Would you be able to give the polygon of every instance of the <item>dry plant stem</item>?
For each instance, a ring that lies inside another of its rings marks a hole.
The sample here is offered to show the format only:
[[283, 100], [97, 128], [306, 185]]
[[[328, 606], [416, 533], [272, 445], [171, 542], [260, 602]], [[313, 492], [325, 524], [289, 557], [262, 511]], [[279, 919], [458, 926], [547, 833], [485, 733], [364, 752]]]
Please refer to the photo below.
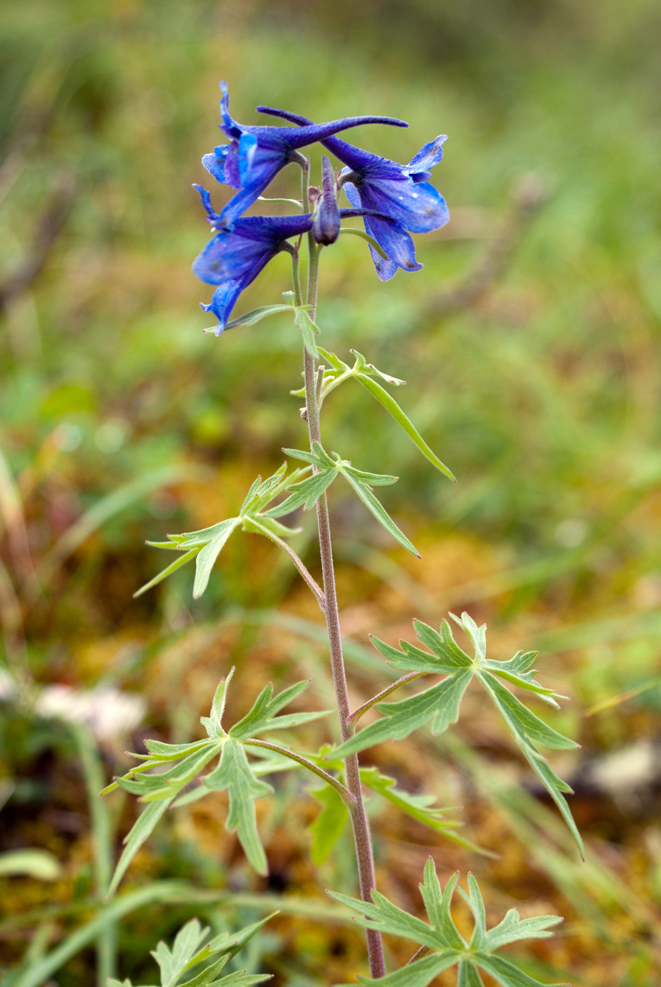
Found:
[[[317, 514], [324, 594], [326, 602], [325, 612], [329, 641], [332, 675], [334, 683], [342, 743], [353, 734], [349, 719], [350, 708], [343, 655], [333, 561], [330, 522], [326, 495], [322, 494], [317, 503]], [[344, 759], [347, 786], [355, 801], [349, 806], [358, 866], [361, 900], [372, 902], [372, 892], [376, 886], [370, 829], [363, 801], [357, 754]], [[307, 419], [311, 448], [314, 441], [321, 441], [314, 358], [305, 350], [304, 363]], [[371, 977], [375, 979], [386, 974], [381, 935], [375, 930], [367, 930], [366, 936]], [[316, 305], [319, 249], [310, 236], [308, 294], [308, 303], [313, 306], [310, 313], [314, 320]]]

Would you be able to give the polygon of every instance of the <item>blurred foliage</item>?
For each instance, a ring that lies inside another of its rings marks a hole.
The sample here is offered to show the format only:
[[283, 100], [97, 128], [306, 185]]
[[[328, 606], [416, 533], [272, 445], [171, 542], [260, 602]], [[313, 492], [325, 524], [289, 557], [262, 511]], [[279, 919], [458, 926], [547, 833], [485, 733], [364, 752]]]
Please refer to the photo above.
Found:
[[[190, 740], [221, 674], [237, 661], [238, 716], [268, 679], [286, 685], [292, 663], [311, 676], [322, 707], [328, 683], [315, 608], [284, 561], [250, 535], [232, 541], [204, 599], [192, 604], [187, 569], [135, 603], [130, 596], [162, 563], [143, 540], [211, 524], [235, 511], [254, 476], [279, 466], [282, 446], [300, 446], [298, 335], [283, 316], [217, 339], [202, 334], [210, 289], [195, 280], [189, 265], [209, 234], [191, 183], [212, 181], [198, 162], [218, 139], [218, 80], [228, 79], [235, 117], [253, 123], [256, 103], [279, 105], [318, 119], [379, 112], [409, 119], [407, 132], [376, 128], [355, 135], [372, 149], [404, 161], [440, 131], [450, 135], [435, 181], [449, 202], [452, 220], [445, 230], [417, 239], [424, 271], [379, 284], [363, 243], [348, 237], [322, 258], [321, 344], [348, 361], [351, 345], [384, 370], [409, 381], [396, 398], [459, 481], [455, 486], [438, 477], [368, 394], [346, 389], [328, 399], [324, 443], [364, 467], [401, 475], [386, 504], [424, 554], [419, 563], [394, 550], [348, 494], [334, 490], [333, 510], [343, 628], [359, 642], [372, 630], [394, 641], [414, 614], [437, 624], [449, 606], [488, 620], [495, 649], [523, 640], [542, 648], [542, 674], [575, 699], [556, 724], [584, 744], [562, 771], [576, 782], [575, 810], [588, 845], [588, 871], [574, 860], [529, 777], [475, 699], [458, 733], [479, 759], [454, 749], [412, 740], [378, 751], [378, 766], [406, 788], [464, 804], [467, 837], [502, 854], [490, 864], [388, 813], [376, 823], [380, 889], [414, 908], [424, 859], [432, 851], [443, 874], [473, 866], [498, 917], [517, 898], [533, 910], [565, 913], [560, 935], [535, 947], [536, 970], [591, 985], [652, 986], [659, 933], [661, 838], [657, 824], [659, 688], [641, 688], [658, 675], [661, 523], [660, 389], [661, 255], [658, 106], [661, 12], [654, 0], [554, 0], [305, 2], [128, 0], [5, 0], [0, 41], [0, 301], [4, 323], [0, 346], [0, 605], [9, 678], [2, 680], [3, 851], [42, 847], [63, 861], [62, 877], [45, 885], [32, 877], [2, 876], [1, 962], [51, 948], [95, 912], [85, 777], [68, 726], [38, 705], [42, 686], [118, 687], [144, 695], [148, 736]], [[364, 962], [359, 934], [329, 921], [319, 888], [352, 890], [353, 864], [348, 843], [315, 875], [308, 861], [315, 803], [283, 775], [261, 821], [272, 866], [269, 891], [289, 902], [249, 961], [291, 985], [333, 982]], [[222, 795], [215, 805], [177, 811], [137, 859], [130, 879], [137, 885], [175, 878], [198, 888], [174, 906], [155, 902], [118, 926], [122, 976], [150, 978], [146, 951], [195, 913], [219, 931], [260, 917], [236, 842], [221, 829]], [[621, 766], [612, 790], [581, 782], [611, 752], [634, 752], [650, 744], [653, 779], [636, 783], [638, 767]], [[275, 303], [289, 286], [287, 258], [276, 258], [236, 308]], [[366, 700], [382, 682], [377, 661], [354, 644], [353, 695]], [[89, 982], [95, 954], [88, 944], [48, 981], [66, 987]], [[127, 769], [119, 737], [100, 740], [108, 776]], [[530, 785], [531, 803], [515, 799], [506, 784], [512, 773]], [[539, 190], [537, 209], [520, 223], [522, 190]], [[281, 173], [271, 194], [293, 194], [294, 170]], [[133, 810], [116, 802], [115, 825], [125, 833]], [[296, 548], [317, 569], [309, 529]], [[55, 909], [20, 926], [15, 915]], [[534, 853], [513, 839], [533, 832]], [[227, 887], [244, 895], [228, 905]], [[7, 699], [17, 683], [22, 702]]]

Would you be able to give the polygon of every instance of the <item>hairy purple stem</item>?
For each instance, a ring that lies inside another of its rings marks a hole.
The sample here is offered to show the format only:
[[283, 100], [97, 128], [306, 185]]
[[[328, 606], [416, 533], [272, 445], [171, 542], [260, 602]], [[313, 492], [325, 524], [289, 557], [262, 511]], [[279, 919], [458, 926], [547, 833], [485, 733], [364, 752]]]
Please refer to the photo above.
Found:
[[[342, 742], [346, 741], [353, 733], [349, 720], [350, 708], [343, 654], [334, 569], [329, 513], [326, 494], [322, 494], [316, 504], [326, 617], [332, 673]], [[356, 801], [349, 807], [357, 859], [361, 900], [371, 902], [376, 885], [371, 835], [362, 795], [358, 757], [355, 753], [344, 760], [347, 788]], [[311, 448], [314, 441], [321, 441], [314, 357], [306, 349], [304, 355], [304, 368], [307, 421]], [[375, 930], [367, 930], [366, 935], [371, 978], [376, 979], [386, 974], [381, 934]], [[314, 321], [316, 311], [319, 257], [320, 250], [310, 232], [309, 237], [308, 303], [312, 306], [310, 314]]]

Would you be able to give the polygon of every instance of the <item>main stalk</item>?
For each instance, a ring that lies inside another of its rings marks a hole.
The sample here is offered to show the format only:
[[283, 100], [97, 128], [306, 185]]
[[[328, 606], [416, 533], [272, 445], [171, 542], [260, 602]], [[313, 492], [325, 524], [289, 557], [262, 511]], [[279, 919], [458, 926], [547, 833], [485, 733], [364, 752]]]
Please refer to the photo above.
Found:
[[[325, 604], [324, 610], [327, 624], [332, 674], [342, 743], [353, 734], [349, 719], [350, 709], [343, 653], [334, 569], [329, 511], [325, 492], [317, 501], [317, 518]], [[362, 795], [358, 757], [355, 753], [345, 759], [346, 784], [355, 800], [350, 811], [358, 868], [361, 899], [370, 903], [376, 884], [370, 830]], [[321, 441], [315, 362], [314, 358], [305, 348], [304, 355], [304, 370], [307, 420], [310, 444]], [[319, 249], [310, 232], [308, 236], [309, 258], [307, 302], [311, 307], [310, 316], [314, 321], [317, 301]], [[366, 936], [371, 976], [375, 979], [386, 975], [381, 934], [375, 930], [367, 930]], [[301, 290], [295, 270], [295, 289]], [[304, 198], [306, 193], [307, 175], [304, 175]]]

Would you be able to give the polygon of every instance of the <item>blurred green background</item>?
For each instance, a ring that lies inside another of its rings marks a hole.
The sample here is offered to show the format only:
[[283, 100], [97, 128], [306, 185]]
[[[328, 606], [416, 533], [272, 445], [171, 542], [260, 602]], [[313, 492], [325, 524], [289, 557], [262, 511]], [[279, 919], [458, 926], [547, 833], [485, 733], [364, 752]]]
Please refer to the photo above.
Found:
[[[43, 846], [64, 861], [56, 884], [5, 876], [0, 946], [7, 965], [17, 962], [39, 921], [20, 925], [14, 915], [58, 902], [46, 939], [53, 944], [75, 924], [89, 892], [89, 842], [84, 783], [65, 727], [41, 712], [30, 683], [87, 690], [105, 685], [144, 696], [141, 730], [191, 737], [219, 678], [238, 659], [247, 703], [262, 675], [285, 679], [292, 659], [310, 672], [317, 614], [285, 565], [251, 535], [232, 543], [203, 600], [192, 603], [187, 568], [136, 602], [130, 596], [165, 563], [143, 541], [213, 523], [232, 512], [255, 475], [280, 465], [282, 448], [304, 442], [294, 389], [300, 386], [300, 338], [284, 316], [216, 338], [203, 334], [211, 291], [189, 269], [209, 234], [192, 182], [209, 187], [218, 206], [227, 196], [198, 162], [218, 141], [218, 80], [228, 80], [233, 114], [240, 122], [257, 123], [256, 103], [282, 106], [320, 121], [353, 114], [388, 114], [409, 120], [408, 131], [369, 127], [349, 139], [403, 162], [440, 132], [450, 135], [434, 180], [451, 207], [448, 228], [415, 240], [423, 271], [379, 283], [364, 243], [348, 237], [322, 256], [320, 343], [346, 360], [353, 345], [380, 368], [409, 382], [396, 396], [459, 482], [454, 486], [434, 472], [368, 395], [348, 388], [329, 398], [324, 425], [325, 443], [362, 468], [401, 475], [383, 500], [423, 552], [421, 563], [403, 557], [341, 490], [332, 499], [344, 631], [360, 644], [370, 632], [405, 634], [414, 613], [436, 623], [450, 607], [488, 621], [495, 656], [520, 647], [540, 647], [543, 672], [573, 697], [560, 721], [584, 746], [563, 771], [577, 782], [576, 813], [591, 846], [591, 864], [578, 865], [541, 802], [514, 804], [493, 781], [488, 798], [474, 794], [485, 763], [525, 772], [477, 703], [458, 736], [480, 753], [477, 762], [464, 746], [444, 751], [458, 780], [453, 790], [437, 750], [410, 748], [429, 761], [413, 772], [410, 753], [390, 753], [413, 788], [437, 777], [467, 809], [467, 835], [503, 852], [500, 863], [468, 860], [491, 891], [494, 910], [532, 898], [568, 915], [562, 932], [536, 961], [586, 984], [653, 985], [661, 883], [658, 774], [661, 502], [660, 416], [661, 212], [659, 107], [661, 10], [653, 0], [481, 0], [372, 0], [362, 3], [136, 0], [2, 3], [0, 114], [0, 309], [0, 596], [7, 674], [2, 680], [3, 849]], [[188, 823], [175, 823], [129, 880], [173, 875], [200, 885], [255, 888], [217, 820], [204, 847]], [[362, 961], [358, 933], [311, 929], [295, 918], [283, 922], [265, 948], [278, 983], [324, 983]], [[277, 812], [270, 821], [279, 892], [320, 894], [306, 859], [311, 799], [302, 802], [300, 837], [285, 836]], [[140, 976], [142, 956], [184, 914], [159, 906], [121, 941], [121, 975]], [[278, 301], [289, 285], [289, 260], [278, 256], [241, 299], [235, 313]], [[83, 951], [52, 975], [61, 987], [87, 983], [95, 959]], [[430, 843], [426, 833], [399, 890], [417, 908], [416, 886]], [[386, 889], [389, 853], [399, 862], [404, 851], [388, 827], [377, 836]], [[109, 775], [121, 769], [123, 741], [98, 738]], [[466, 856], [438, 840], [439, 865], [467, 869]], [[292, 167], [279, 174], [270, 195], [297, 195]], [[309, 526], [297, 545], [312, 569], [317, 563]], [[355, 690], [371, 694], [366, 663], [356, 670]], [[117, 825], [125, 832], [134, 809], [126, 804]], [[352, 877], [349, 849], [335, 866]], [[11, 701], [17, 681], [27, 700]]]

